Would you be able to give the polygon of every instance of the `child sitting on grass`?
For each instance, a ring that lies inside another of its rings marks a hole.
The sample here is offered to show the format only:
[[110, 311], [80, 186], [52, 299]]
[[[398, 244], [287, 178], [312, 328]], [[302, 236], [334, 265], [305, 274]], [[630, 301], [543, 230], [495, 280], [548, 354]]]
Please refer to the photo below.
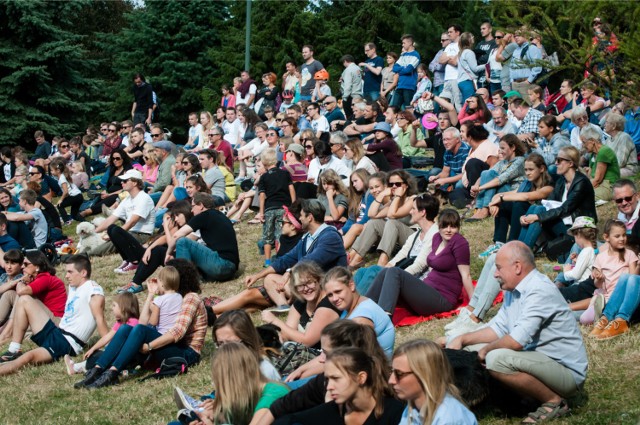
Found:
[[101, 349], [109, 343], [122, 325], [127, 325], [132, 327], [138, 324], [139, 312], [139, 303], [135, 294], [125, 292], [117, 295], [114, 300], [112, 306], [112, 310], [115, 320], [114, 324], [110, 331], [97, 341], [90, 349], [86, 351], [83, 357], [83, 362], [75, 363], [68, 354], [64, 356], [64, 361], [68, 375], [84, 373], [89, 369], [93, 368], [97, 360], [103, 352]]
[[574, 236], [575, 242], [581, 250], [577, 253], [571, 254], [571, 261], [564, 265], [564, 271], [556, 277], [555, 282], [558, 287], [565, 287], [577, 282], [583, 281], [587, 279], [591, 276], [594, 261], [598, 253], [597, 246], [597, 239], [598, 231], [594, 219], [586, 216], [576, 218], [572, 227], [567, 231], [570, 235]]
[[181, 310], [183, 298], [177, 291], [180, 283], [180, 275], [176, 268], [171, 266], [166, 266], [161, 269], [157, 278], [149, 279], [147, 284], [149, 294], [141, 311], [140, 319], [140, 323], [149, 325], [155, 327], [159, 334], [164, 334], [173, 327]]
[[275, 149], [268, 148], [260, 156], [262, 164], [266, 170], [264, 174], [260, 179], [258, 186], [260, 205], [260, 209], [256, 219], [263, 221], [263, 231], [262, 238], [264, 242], [264, 256], [265, 260], [264, 267], [269, 267], [271, 264], [271, 251], [275, 241], [280, 235], [282, 226], [281, 222], [284, 212], [282, 206], [290, 207], [296, 196], [291, 176], [288, 172], [276, 167], [277, 161]]

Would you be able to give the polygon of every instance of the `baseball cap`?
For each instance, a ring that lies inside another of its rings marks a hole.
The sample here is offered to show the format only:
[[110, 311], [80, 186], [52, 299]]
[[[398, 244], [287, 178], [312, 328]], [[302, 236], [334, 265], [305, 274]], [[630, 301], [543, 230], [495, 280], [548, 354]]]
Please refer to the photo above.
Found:
[[122, 175], [118, 176], [121, 180], [135, 179], [139, 180], [143, 180], [143, 177], [141, 172], [135, 169], [131, 169], [127, 171]]
[[508, 98], [515, 97], [522, 98], [521, 94], [517, 91], [516, 90], [512, 90], [512, 91], [507, 92], [504, 96], [505, 99], [510, 99]]
[[156, 148], [165, 150], [170, 152], [174, 150], [175, 146], [172, 142], [165, 140], [153, 143], [153, 147]]
[[304, 157], [305, 156], [305, 152], [303, 146], [299, 144], [295, 143], [291, 143], [286, 150], [286, 152], [293, 152], [299, 155]]

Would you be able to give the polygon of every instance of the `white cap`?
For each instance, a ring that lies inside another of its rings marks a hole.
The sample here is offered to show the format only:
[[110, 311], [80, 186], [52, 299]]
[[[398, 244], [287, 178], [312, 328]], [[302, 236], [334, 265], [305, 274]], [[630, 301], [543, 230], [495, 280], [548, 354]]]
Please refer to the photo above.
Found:
[[117, 177], [122, 180], [132, 179], [143, 180], [143, 177], [141, 172], [135, 169], [131, 169], [127, 171], [122, 175]]

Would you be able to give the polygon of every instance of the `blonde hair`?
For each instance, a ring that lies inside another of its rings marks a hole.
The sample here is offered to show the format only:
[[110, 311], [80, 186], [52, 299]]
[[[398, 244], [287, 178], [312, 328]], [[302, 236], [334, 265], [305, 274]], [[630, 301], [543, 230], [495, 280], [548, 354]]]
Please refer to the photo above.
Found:
[[83, 162], [79, 160], [77, 160], [72, 163], [77, 167], [77, 171], [80, 172], [84, 172], [85, 170], [85, 168]]
[[143, 151], [144, 155], [148, 157], [148, 160], [145, 160], [145, 165], [150, 165], [150, 162], [154, 166], [159, 164], [159, 160], [158, 156], [155, 151], [155, 149], [151, 143], [148, 143], [144, 145]]
[[291, 278], [289, 282], [291, 293], [296, 298], [301, 301], [304, 301], [304, 299], [298, 290], [296, 285], [300, 285], [303, 277], [309, 280], [315, 281], [317, 289], [316, 300], [317, 302], [322, 292], [321, 287], [321, 283], [324, 272], [318, 264], [312, 261], [302, 261], [294, 266], [291, 271]]
[[213, 387], [216, 393], [213, 405], [214, 423], [247, 424], [251, 421], [255, 407], [260, 399], [266, 379], [262, 376], [257, 358], [247, 347], [240, 343], [234, 342], [228, 342], [219, 347], [212, 356], [212, 375]]
[[[404, 355], [407, 359], [411, 371], [419, 382], [425, 397], [425, 401], [419, 413], [424, 420], [423, 425], [431, 424], [435, 414], [447, 394], [457, 399], [464, 404], [456, 387], [453, 380], [453, 370], [443, 350], [434, 342], [422, 339], [418, 339], [404, 343], [398, 347], [394, 353], [393, 358], [397, 358]], [[409, 417], [416, 408], [413, 400], [407, 400]]]
[[171, 266], [164, 266], [158, 274], [158, 280], [161, 282], [165, 289], [176, 291], [179, 289], [180, 283], [180, 275], [178, 271], [175, 267]]
[[353, 153], [353, 161], [355, 167], [358, 163], [366, 154], [363, 143], [358, 139], [353, 138], [346, 141], [346, 145]]
[[318, 194], [324, 194], [326, 193], [323, 187], [323, 183], [325, 183], [333, 185], [336, 191], [345, 196], [348, 197], [349, 193], [348, 190], [335, 170], [331, 169], [326, 169], [319, 175], [318, 182]]
[[261, 153], [260, 158], [261, 161], [265, 168], [275, 165], [277, 162], [277, 157], [275, 149], [271, 148], [267, 148]]

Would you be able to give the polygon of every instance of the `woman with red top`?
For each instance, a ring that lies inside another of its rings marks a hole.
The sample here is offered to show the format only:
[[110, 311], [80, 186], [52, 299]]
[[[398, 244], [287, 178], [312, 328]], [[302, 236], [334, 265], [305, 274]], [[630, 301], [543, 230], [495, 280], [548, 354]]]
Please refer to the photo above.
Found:
[[463, 123], [466, 121], [471, 121], [475, 123], [484, 124], [488, 122], [492, 117], [482, 97], [474, 94], [467, 98], [465, 104], [458, 113], [458, 119], [459, 123]]
[[103, 144], [102, 156], [107, 156], [111, 154], [115, 149], [119, 148], [122, 143], [122, 139], [119, 134], [120, 134], [121, 125], [118, 123], [110, 123], [107, 132], [107, 136]]
[[95, 366], [87, 372], [84, 379], [76, 384], [75, 388], [100, 388], [116, 384], [120, 372], [138, 359], [140, 353], [145, 357], [149, 356], [151, 364], [158, 365], [164, 360], [170, 357], [183, 357], [189, 366], [196, 364], [200, 361], [200, 354], [203, 347], [207, 328], [207, 314], [203, 303], [198, 294], [200, 290], [200, 281], [197, 269], [192, 262], [182, 259], [174, 259], [167, 262], [166, 265], [175, 267], [180, 275], [180, 283], [178, 291], [183, 297], [182, 307], [176, 319], [174, 326], [164, 334], [160, 334], [155, 328], [139, 324], [134, 327], [126, 325], [121, 325]]
[[50, 312], [51, 317], [56, 323], [63, 316], [64, 312], [67, 295], [65, 285], [59, 278], [55, 276], [55, 268], [50, 265], [45, 255], [39, 251], [26, 251], [23, 263], [23, 274], [22, 283], [18, 283], [16, 287], [16, 292], [18, 296], [30, 296], [39, 300]]

